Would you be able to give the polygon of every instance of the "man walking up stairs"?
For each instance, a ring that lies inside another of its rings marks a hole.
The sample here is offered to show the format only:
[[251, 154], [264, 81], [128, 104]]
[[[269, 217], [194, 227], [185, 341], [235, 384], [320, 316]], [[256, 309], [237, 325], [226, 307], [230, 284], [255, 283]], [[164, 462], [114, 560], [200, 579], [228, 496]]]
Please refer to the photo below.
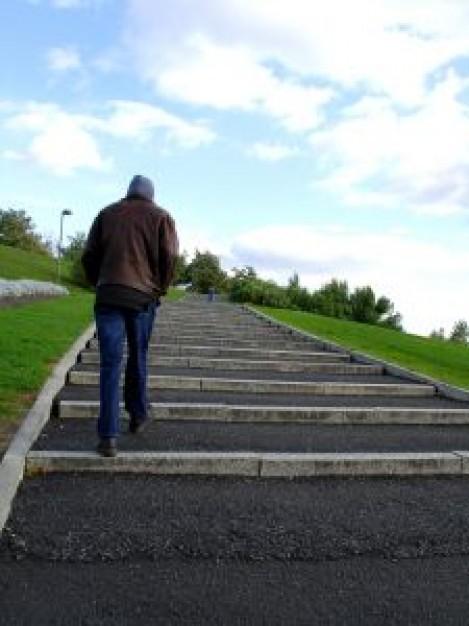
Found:
[[172, 279], [178, 248], [178, 242], [174, 221], [168, 213], [153, 203], [154, 187], [150, 180], [142, 176], [134, 176], [124, 199], [103, 209], [96, 218], [89, 234], [82, 260], [87, 278], [96, 288], [95, 314], [100, 352], [100, 409], [97, 427], [99, 438], [97, 450], [102, 456], [115, 456], [117, 452], [116, 442], [119, 431], [119, 386], [124, 342], [126, 336], [128, 349], [124, 388], [125, 407], [130, 416], [129, 431], [135, 433], [141, 429], [147, 420], [147, 358], [148, 346], [160, 297], [165, 294]]

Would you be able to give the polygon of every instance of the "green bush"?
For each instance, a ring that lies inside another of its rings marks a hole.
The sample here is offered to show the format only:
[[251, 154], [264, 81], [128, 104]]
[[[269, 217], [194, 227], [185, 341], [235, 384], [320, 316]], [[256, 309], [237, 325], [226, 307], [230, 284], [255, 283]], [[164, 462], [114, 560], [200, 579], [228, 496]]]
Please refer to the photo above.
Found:
[[51, 252], [50, 248], [35, 231], [35, 227], [31, 217], [27, 215], [24, 210], [18, 210], [10, 209], [6, 210], [0, 209], [0, 244], [45, 255], [51, 256]]
[[62, 262], [64, 265], [69, 267], [69, 280], [76, 285], [82, 287], [90, 287], [85, 274], [83, 266], [81, 262], [82, 255], [85, 247], [87, 238], [85, 232], [78, 232], [73, 236], [69, 238], [69, 244], [63, 251], [62, 258]]
[[232, 301], [276, 308], [282, 308], [310, 312], [325, 316], [384, 326], [400, 330], [402, 318], [399, 313], [394, 313], [394, 306], [388, 298], [384, 297], [377, 299], [372, 288], [368, 286], [356, 288], [354, 292], [350, 294], [347, 282], [334, 279], [317, 290], [312, 292], [300, 286], [298, 276], [296, 272], [291, 278], [287, 287], [281, 287], [273, 281], [267, 281], [260, 279], [252, 268], [248, 267], [240, 269], [234, 269], [232, 277], [227, 280], [227, 290]]
[[225, 290], [227, 277], [225, 273], [221, 268], [219, 257], [207, 251], [203, 252], [196, 250], [195, 256], [185, 270], [185, 277], [189, 279], [192, 284], [192, 288], [199, 293], [207, 293], [210, 288], [214, 288], [218, 291]]

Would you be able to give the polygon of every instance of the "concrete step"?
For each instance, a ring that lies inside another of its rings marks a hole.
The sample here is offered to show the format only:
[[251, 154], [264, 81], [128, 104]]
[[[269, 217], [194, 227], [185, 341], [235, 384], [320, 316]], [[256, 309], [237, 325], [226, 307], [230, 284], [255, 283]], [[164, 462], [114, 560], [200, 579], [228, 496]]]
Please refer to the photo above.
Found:
[[[304, 351], [270, 350], [216, 347], [210, 346], [185, 346], [165, 344], [158, 345], [149, 347], [149, 355], [154, 355], [168, 357], [172, 356], [212, 358], [231, 359], [240, 360], [271, 361], [316, 362], [350, 362], [350, 356], [345, 353], [320, 351]], [[98, 348], [91, 347], [86, 351], [89, 353], [98, 353]], [[123, 352], [127, 353], [126, 348]]]
[[[340, 453], [407, 452], [447, 452], [455, 450], [469, 450], [469, 427], [465, 425], [405, 425], [335, 424], [281, 422], [234, 422], [171, 420], [150, 422], [143, 433], [136, 436], [128, 432], [128, 422], [121, 420], [118, 441], [119, 450], [129, 452], [227, 452]], [[50, 420], [34, 446], [34, 450], [87, 451], [94, 450], [97, 440], [95, 419], [67, 418]]]
[[[311, 350], [318, 349], [323, 350], [323, 344], [312, 340], [300, 340], [302, 339], [276, 337], [261, 339], [238, 339], [235, 337], [230, 338], [225, 336], [203, 337], [191, 335], [181, 335], [175, 336], [161, 335], [157, 338], [155, 335], [150, 342], [150, 346], [157, 346], [164, 343], [169, 343], [173, 345], [194, 345], [236, 347], [293, 350]], [[93, 346], [98, 347], [96, 342]]]
[[[201, 391], [230, 391], [240, 393], [282, 393], [322, 395], [365, 395], [378, 396], [382, 395], [404, 397], [430, 397], [435, 395], [435, 390], [433, 386], [420, 384], [378, 384], [330, 382], [326, 383], [297, 381], [276, 381], [216, 378], [210, 377], [205, 378], [185, 376], [165, 376], [149, 375], [148, 380], [148, 388], [153, 389], [187, 389]], [[99, 385], [99, 372], [72, 370], [69, 375], [69, 383], [76, 385]]]
[[218, 315], [204, 313], [200, 315], [194, 314], [184, 314], [186, 315], [164, 312], [158, 312], [157, 317], [157, 322], [180, 323], [184, 324], [187, 323], [217, 323], [224, 325], [231, 323], [243, 323], [264, 324], [267, 322], [250, 314], [216, 314]]
[[[390, 395], [379, 396], [357, 395], [315, 395], [300, 393], [277, 393], [263, 394], [248, 392], [243, 393], [224, 391], [205, 391], [185, 389], [149, 389], [147, 395], [150, 402], [176, 404], [182, 405], [191, 403], [224, 407], [240, 405], [250, 407], [262, 406], [283, 407], [330, 407], [353, 408], [365, 407], [370, 408], [378, 407], [399, 408], [445, 409], [456, 409], [469, 410], [469, 403], [446, 399], [438, 395], [432, 396], [414, 396], [398, 397]], [[95, 401], [99, 400], [99, 388], [94, 385], [65, 385], [57, 396], [56, 400], [72, 400]]]
[[278, 339], [282, 339], [291, 338], [292, 333], [285, 329], [277, 329], [262, 327], [252, 327], [236, 329], [235, 327], [224, 328], [220, 327], [213, 327], [209, 329], [198, 329], [188, 326], [177, 330], [166, 328], [161, 328], [156, 324], [152, 336], [155, 337], [166, 336], [170, 337], [182, 335], [192, 335], [200, 338], [211, 337], [242, 339], [262, 339], [272, 337]]
[[201, 327], [215, 325], [222, 327], [241, 326], [247, 326], [256, 328], [261, 327], [269, 327], [278, 328], [278, 325], [272, 320], [251, 315], [245, 315], [243, 316], [223, 314], [218, 316], [212, 316], [202, 313], [201, 315], [195, 316], [180, 316], [176, 317], [172, 315], [157, 315], [155, 321], [156, 323], [172, 325], [192, 325]]
[[[371, 424], [448, 425], [469, 424], [469, 408], [462, 409], [427, 407], [365, 406], [299, 406], [222, 404], [198, 403], [194, 402], [186, 403], [182, 402], [151, 402], [149, 406], [151, 418], [158, 420], [194, 420], [228, 422], [277, 422], [345, 424]], [[95, 418], [99, 412], [99, 400], [75, 400], [61, 399], [58, 403], [58, 417], [63, 418]], [[126, 413], [121, 402], [121, 415], [126, 418]]]
[[203, 333], [212, 331], [223, 332], [229, 331], [244, 332], [256, 331], [257, 332], [275, 332], [275, 328], [263, 322], [252, 322], [246, 321], [242, 323], [238, 322], [236, 323], [226, 320], [223, 322], [198, 322], [200, 323], [186, 321], [181, 323], [175, 323], [171, 321], [164, 321], [160, 319], [155, 322], [155, 329], [179, 334], [188, 332]]
[[[165, 376], [184, 376], [204, 378], [222, 378], [230, 380], [234, 378], [238, 380], [264, 380], [302, 382], [329, 382], [362, 383], [403, 384], [408, 384], [409, 380], [387, 374], [344, 374], [297, 372], [285, 372], [254, 370], [217, 370], [194, 368], [150, 366], [148, 370], [148, 375]], [[98, 364], [87, 364], [79, 362], [75, 364], [72, 371], [87, 371], [96, 372], [100, 369]]]
[[27, 455], [25, 472], [27, 476], [56, 472], [86, 472], [177, 475], [246, 476], [261, 478], [287, 477], [362, 476], [410, 476], [449, 475], [460, 476], [468, 473], [468, 453], [451, 452], [443, 453], [362, 453], [302, 454], [231, 452], [121, 452], [116, 458], [103, 458], [92, 452], [33, 451]]
[[[282, 361], [266, 360], [229, 359], [194, 357], [166, 357], [151, 353], [148, 358], [148, 365], [159, 365], [168, 367], [205, 368], [231, 370], [255, 370], [297, 372], [319, 372], [340, 373], [379, 374], [383, 372], [383, 367], [374, 365], [362, 365], [346, 363], [341, 363], [342, 359], [332, 356], [319, 356], [306, 362], [281, 360]], [[99, 364], [99, 352], [83, 351], [80, 358], [82, 362], [88, 364]]]
[[[349, 355], [345, 353], [306, 350], [306, 345], [303, 349], [293, 350], [271, 349], [259, 347], [255, 348], [234, 347], [226, 346], [209, 346], [192, 344], [190, 345], [182, 345], [178, 343], [172, 343], [162, 344], [151, 344], [149, 350], [152, 352], [165, 356], [169, 355], [180, 356], [185, 356], [194, 355], [216, 357], [231, 357], [254, 358], [260, 359], [271, 358], [297, 360], [306, 360], [310, 359], [314, 360], [318, 354], [330, 356], [335, 360], [342, 360], [346, 361], [350, 359]], [[89, 350], [93, 351], [99, 350], [99, 344], [97, 339], [92, 339], [89, 345]]]

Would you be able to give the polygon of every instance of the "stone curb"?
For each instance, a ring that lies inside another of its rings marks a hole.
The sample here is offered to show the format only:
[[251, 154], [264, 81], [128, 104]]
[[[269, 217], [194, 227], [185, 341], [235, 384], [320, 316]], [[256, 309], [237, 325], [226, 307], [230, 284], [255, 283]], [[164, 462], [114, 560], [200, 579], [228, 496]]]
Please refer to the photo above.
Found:
[[[259, 348], [216, 346], [197, 345], [197, 344], [184, 345], [179, 343], [160, 343], [154, 344], [150, 343], [149, 348], [149, 353], [157, 353], [161, 355], [172, 356], [185, 356], [189, 354], [194, 356], [225, 357], [231, 357], [235, 356], [247, 358], [253, 357], [270, 358], [285, 358], [294, 357], [290, 360], [314, 359], [315, 357], [324, 358], [331, 358], [331, 354], [318, 351], [285, 350], [277, 349], [271, 349], [259, 346]], [[92, 338], [87, 347], [89, 351], [94, 352], [99, 350], [98, 339]], [[350, 361], [350, 355], [343, 353], [332, 356], [334, 361]]]
[[367, 354], [345, 348], [345, 347], [320, 337], [295, 328], [285, 323], [280, 322], [272, 318], [248, 305], [243, 305], [245, 310], [279, 328], [289, 331], [291, 335], [312, 341], [321, 343], [324, 349], [334, 352], [345, 350], [351, 356], [352, 360], [358, 363], [370, 365], [377, 365], [382, 367], [385, 373], [406, 379], [413, 382], [429, 384], [435, 387], [437, 393], [443, 397], [454, 400], [469, 401], [469, 391], [440, 381], [425, 375]]
[[[342, 374], [382, 374], [382, 366], [336, 362], [319, 359], [315, 363], [304, 361], [277, 361], [230, 359], [195, 357], [180, 357], [176, 356], [168, 357], [150, 353], [148, 357], [148, 365], [153, 366], [204, 369], [242, 371], [257, 370], [285, 372], [327, 373]], [[99, 364], [99, 352], [84, 351], [79, 358], [83, 364]]]
[[[243, 313], [209, 314], [205, 312], [199, 315], [197, 314], [178, 315], [169, 312], [163, 313], [158, 313], [157, 320], [162, 323], [175, 324], [180, 324], [184, 325], [188, 323], [200, 324], [202, 318], [204, 324], [213, 322], [218, 323], [226, 323], [226, 321], [239, 322], [248, 322], [250, 318], [250, 314], [244, 311]], [[255, 321], [259, 324], [262, 323], [260, 319]]]
[[228, 330], [224, 331], [221, 327], [215, 327], [211, 330], [203, 331], [191, 328], [185, 328], [180, 331], [172, 329], [155, 327], [152, 337], [160, 341], [165, 340], [173, 341], [176, 337], [183, 336], [191, 336], [203, 342], [206, 339], [221, 339], [219, 338], [234, 340], [251, 340], [264, 343], [274, 340], [282, 339], [285, 341], [289, 336], [286, 331], [282, 332], [277, 332], [273, 337], [272, 329], [255, 331], [243, 330], [238, 331], [234, 330]]
[[[359, 425], [456, 425], [469, 424], [469, 410], [461, 409], [438, 409], [374, 407], [311, 407], [231, 405], [222, 403], [176, 403], [152, 402], [149, 407], [151, 418], [160, 421], [209, 421], [246, 423], [250, 422], [313, 423]], [[85, 401], [63, 400], [59, 402], [59, 418], [95, 418], [99, 410], [99, 401]], [[121, 404], [121, 417], [126, 417], [122, 402]]]
[[[303, 393], [315, 395], [350, 395], [373, 396], [382, 395], [396, 397], [427, 397], [435, 395], [435, 389], [431, 385], [390, 383], [360, 383], [283, 381], [213, 378], [167, 375], [149, 375], [148, 380], [148, 389], [165, 389], [207, 391], [231, 391], [241, 393]], [[72, 370], [68, 377], [68, 383], [76, 385], [99, 385], [99, 372]]]
[[9, 446], [0, 465], [0, 534], [8, 518], [11, 509], [11, 505], [23, 476], [26, 455], [38, 436], [49, 417], [54, 398], [63, 386], [69, 369], [75, 364], [78, 355], [83, 349], [95, 330], [93, 323], [75, 342], [55, 367], [19, 428]]
[[169, 341], [174, 345], [185, 347], [189, 347], [193, 345], [200, 345], [201, 341], [205, 346], [226, 347], [234, 347], [232, 346], [256, 348], [262, 346], [270, 346], [271, 349], [276, 349], [280, 347], [290, 351], [305, 344], [304, 340], [300, 341], [292, 339], [290, 341], [286, 338], [264, 340], [254, 339], [249, 339], [227, 338], [223, 336], [210, 337], [204, 336], [184, 335], [176, 336], [160, 335], [155, 343], [154, 338], [150, 342], [150, 347], [157, 347], [160, 343]]
[[112, 458], [103, 458], [92, 452], [33, 451], [28, 454], [26, 461], [26, 475], [36, 475], [51, 472], [89, 472], [138, 473], [168, 475], [250, 476], [260, 478], [282, 478], [344, 476], [423, 476], [448, 475], [460, 476], [468, 473], [467, 458], [469, 452], [429, 453], [349, 453], [345, 454], [289, 453], [267, 453], [229, 452], [225, 453], [177, 452], [123, 452]]

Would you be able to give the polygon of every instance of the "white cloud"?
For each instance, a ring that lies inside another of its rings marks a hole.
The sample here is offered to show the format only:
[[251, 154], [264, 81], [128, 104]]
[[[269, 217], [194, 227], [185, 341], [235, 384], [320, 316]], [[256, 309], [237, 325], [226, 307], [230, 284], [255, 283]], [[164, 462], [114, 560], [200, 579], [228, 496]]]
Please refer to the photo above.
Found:
[[64, 72], [66, 71], [80, 69], [82, 65], [80, 57], [77, 51], [69, 47], [64, 48], [53, 48], [48, 51], [47, 56], [48, 68], [57, 72]]
[[271, 69], [257, 62], [254, 56], [245, 48], [218, 45], [201, 36], [193, 36], [187, 44], [187, 58], [183, 61], [160, 71], [160, 65], [156, 69], [156, 73], [151, 75], [162, 92], [171, 97], [200, 105], [208, 105], [220, 109], [235, 109], [246, 111], [263, 113], [279, 120], [285, 128], [293, 132], [308, 130], [316, 127], [322, 119], [321, 108], [333, 97], [330, 89], [303, 85], [294, 79], [279, 79]]
[[112, 101], [112, 112], [110, 116], [101, 126], [103, 130], [117, 137], [134, 138], [144, 141], [149, 138], [155, 129], [165, 129], [170, 140], [185, 148], [194, 148], [213, 142], [217, 135], [203, 123], [190, 123], [158, 107], [144, 103], [132, 101]]
[[196, 5], [189, 0], [178, 0], [168, 3], [163, 0], [130, 0], [127, 40], [146, 78], [152, 79], [159, 90], [185, 100], [214, 106], [249, 107], [263, 95], [262, 88], [279, 91], [290, 82], [287, 76], [280, 78], [268, 70], [273, 60], [297, 78], [317, 78], [345, 88], [363, 88], [372, 93], [384, 93], [399, 103], [411, 104], [420, 103], [426, 92], [426, 79], [433, 71], [458, 56], [469, 53], [467, 26], [469, 19], [469, 6], [465, 0], [431, 0], [421, 3], [398, 0], [391, 2], [372, 0], [313, 2], [309, 0], [225, 0], [219, 3], [201, 0]]
[[[323, 188], [340, 194], [347, 204], [402, 208], [433, 215], [450, 215], [466, 209], [469, 200], [467, 143], [469, 107], [459, 99], [459, 93], [469, 85], [448, 68], [456, 59], [469, 58], [469, 3], [465, 0], [430, 0], [421, 3], [404, 0], [370, 0], [314, 2], [307, 0], [227, 0], [223, 2], [180, 0], [129, 0], [125, 41], [137, 72], [163, 95], [195, 106], [260, 115], [278, 121], [287, 132], [311, 135], [316, 173], [327, 173]], [[346, 105], [360, 96], [363, 101], [352, 107]]]
[[52, 3], [55, 7], [60, 8], [74, 8], [82, 6], [85, 4], [84, 0], [52, 0]]
[[267, 143], [257, 142], [250, 147], [248, 154], [260, 160], [269, 161], [279, 161], [290, 158], [298, 154], [298, 149], [286, 145], [271, 143]]
[[2, 158], [6, 160], [15, 161], [20, 161], [25, 160], [25, 154], [14, 150], [7, 149], [9, 150], [4, 150], [1, 154]]
[[[49, 3], [53, 8], [60, 9], [75, 9], [82, 8], [95, 5], [99, 5], [108, 0], [47, 0], [48, 5]], [[34, 5], [39, 5], [44, 4], [46, 0], [27, 0], [29, 4]]]
[[50, 104], [30, 103], [19, 113], [9, 118], [6, 123], [8, 128], [21, 131], [31, 131], [34, 135], [28, 148], [23, 155], [48, 170], [58, 175], [67, 175], [80, 169], [105, 170], [111, 165], [101, 154], [97, 142], [93, 136], [87, 129], [87, 118], [67, 113], [56, 105]]
[[111, 48], [100, 52], [92, 62], [91, 65], [99, 71], [105, 74], [109, 74], [125, 68], [127, 64], [127, 60], [120, 49], [116, 48]]
[[147, 7], [149, 18], [141, 28], [130, 32], [128, 37], [129, 45], [136, 57], [139, 69], [147, 80], [153, 82], [157, 90], [169, 97], [197, 105], [204, 105], [223, 110], [237, 110], [268, 115], [277, 120], [290, 132], [299, 132], [314, 128], [323, 120], [323, 107], [333, 98], [333, 90], [328, 87], [303, 84], [296, 76], [279, 77], [274, 69], [263, 63], [254, 50], [241, 44], [220, 44], [217, 37], [203, 35], [190, 29], [168, 42], [168, 33], [160, 30], [170, 25], [161, 22], [155, 4]]
[[469, 86], [469, 81], [450, 72], [426, 97], [422, 105], [407, 112], [398, 112], [389, 99], [367, 97], [344, 111], [340, 120], [321, 131], [312, 134], [310, 140], [326, 174], [322, 181], [323, 186], [342, 195], [346, 202], [353, 205], [385, 206], [409, 208], [422, 213], [444, 215], [467, 210], [469, 198], [469, 108], [457, 96]]
[[[159, 108], [143, 103], [128, 101], [114, 101], [107, 104], [105, 115], [84, 115], [67, 112], [57, 105], [33, 102], [19, 107], [20, 112], [6, 117], [5, 126], [11, 130], [32, 133], [32, 138], [27, 149], [22, 152], [15, 151], [16, 158], [29, 159], [44, 168], [60, 176], [67, 175], [81, 169], [88, 169], [100, 171], [109, 169], [113, 162], [102, 155], [97, 136], [111, 136], [124, 139], [149, 140], [156, 129], [161, 129], [166, 135], [167, 141], [183, 148], [194, 148], [213, 141], [215, 137], [214, 133], [204, 125], [199, 123], [190, 123]], [[7, 151], [3, 156], [11, 159], [13, 153]]]
[[469, 305], [465, 291], [460, 287], [469, 282], [469, 252], [450, 250], [441, 245], [427, 242], [402, 232], [380, 233], [348, 231], [342, 228], [315, 228], [302, 224], [286, 224], [258, 229], [239, 235], [231, 244], [231, 251], [225, 262], [227, 267], [252, 264], [264, 278], [271, 278], [284, 284], [294, 271], [298, 271], [303, 285], [312, 288], [317, 288], [334, 277], [347, 280], [352, 288], [367, 284], [371, 285], [379, 295], [387, 295], [403, 315], [405, 328], [413, 332], [427, 334], [434, 328], [443, 326], [449, 329], [458, 318], [469, 318]]

